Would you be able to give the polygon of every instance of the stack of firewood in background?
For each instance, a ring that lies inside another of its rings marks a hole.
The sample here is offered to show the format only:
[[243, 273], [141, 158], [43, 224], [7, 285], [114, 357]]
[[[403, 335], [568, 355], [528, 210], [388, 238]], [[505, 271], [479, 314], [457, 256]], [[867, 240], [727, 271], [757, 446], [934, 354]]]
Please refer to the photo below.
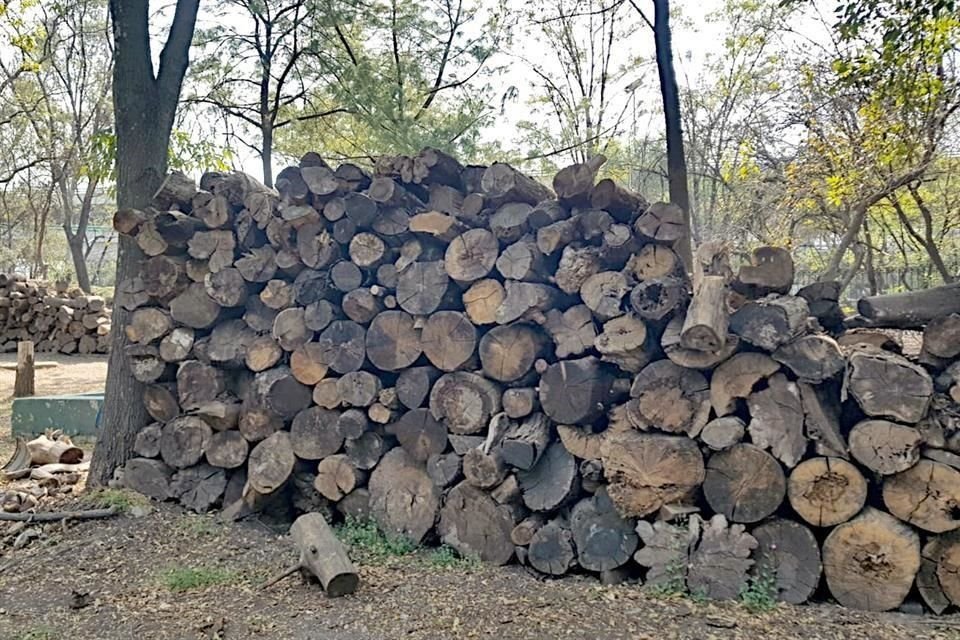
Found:
[[18, 341], [34, 341], [36, 351], [86, 354], [105, 353], [109, 350], [111, 322], [111, 313], [103, 297], [85, 294], [81, 289], [69, 288], [68, 283], [58, 282], [53, 285], [31, 280], [19, 275], [0, 274], [0, 352], [16, 352]]
[[[125, 332], [134, 376], [148, 384], [143, 400], [155, 422], [140, 430], [123, 482], [148, 495], [202, 511], [221, 504], [229, 517], [279, 507], [374, 518], [384, 528], [420, 543], [440, 541], [494, 564], [515, 559], [555, 576], [579, 567], [613, 581], [631, 573], [716, 598], [735, 598], [752, 575], [775, 575], [779, 598], [799, 604], [825, 588], [843, 605], [879, 610], [899, 607], [914, 585], [933, 611], [960, 601], [960, 447], [960, 345], [956, 298], [907, 324], [926, 327], [922, 365], [901, 355], [893, 338], [869, 329], [845, 330], [834, 283], [818, 283], [791, 295], [794, 263], [786, 250], [764, 247], [740, 268], [732, 268], [724, 245], [704, 244], [687, 271], [671, 245], [686, 231], [678, 208], [644, 199], [597, 175], [603, 158], [558, 172], [552, 190], [503, 163], [467, 167], [430, 148], [415, 157], [383, 158], [372, 176], [350, 163], [332, 169], [313, 153], [279, 174], [275, 191], [240, 173], [206, 173], [198, 185], [174, 173], [157, 194], [155, 210], [117, 212], [115, 228], [135, 238], [147, 256], [138, 280], [121, 283], [117, 300], [133, 313]], [[875, 299], [860, 324], [875, 323], [890, 299]]]

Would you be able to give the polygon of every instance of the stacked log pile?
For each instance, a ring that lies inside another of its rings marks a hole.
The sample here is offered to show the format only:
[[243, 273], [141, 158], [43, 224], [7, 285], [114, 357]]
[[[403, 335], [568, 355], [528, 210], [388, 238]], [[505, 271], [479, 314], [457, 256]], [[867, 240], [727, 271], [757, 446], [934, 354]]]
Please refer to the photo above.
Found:
[[111, 313], [103, 297], [85, 294], [81, 289], [71, 288], [63, 281], [52, 285], [28, 279], [20, 275], [0, 274], [0, 352], [16, 352], [18, 341], [34, 341], [36, 351], [86, 354], [105, 353], [109, 350], [109, 337], [111, 326]]
[[206, 173], [198, 185], [173, 173], [158, 194], [156, 210], [117, 212], [115, 228], [134, 237], [147, 256], [139, 280], [121, 283], [118, 301], [134, 312], [125, 332], [134, 375], [147, 384], [144, 401], [155, 422], [141, 430], [123, 478], [133, 489], [201, 511], [220, 505], [232, 518], [271, 508], [374, 517], [383, 528], [421, 543], [439, 541], [491, 563], [519, 560], [548, 575], [586, 569], [612, 581], [634, 572], [650, 584], [676, 583], [712, 598], [735, 598], [752, 575], [775, 574], [779, 598], [796, 604], [827, 590], [843, 605], [876, 610], [898, 608], [914, 586], [933, 611], [960, 604], [960, 410], [959, 317], [947, 314], [928, 325], [925, 363], [912, 362], [871, 330], [844, 331], [835, 285], [821, 282], [791, 295], [793, 264], [788, 251], [764, 246], [735, 270], [723, 245], [704, 244], [687, 268], [671, 246], [685, 231], [679, 208], [645, 199], [597, 176], [603, 158], [562, 169], [549, 189], [506, 164], [467, 166], [430, 148], [417, 156], [382, 159], [373, 176], [350, 164], [333, 169], [312, 153], [279, 174], [275, 191], [240, 173]]

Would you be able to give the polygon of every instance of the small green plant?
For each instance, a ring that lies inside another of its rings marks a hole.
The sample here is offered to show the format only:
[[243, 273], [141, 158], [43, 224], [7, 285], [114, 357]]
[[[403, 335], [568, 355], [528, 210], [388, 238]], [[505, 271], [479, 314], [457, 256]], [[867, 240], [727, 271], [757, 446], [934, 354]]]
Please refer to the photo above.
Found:
[[481, 565], [481, 561], [477, 556], [471, 555], [466, 556], [460, 554], [454, 549], [447, 545], [442, 545], [429, 553], [427, 560], [430, 565], [437, 568], [448, 569], [453, 568], [468, 571], [475, 570]]
[[664, 576], [655, 583], [648, 585], [647, 590], [653, 597], [664, 598], [688, 595], [684, 566], [682, 561], [678, 560], [668, 565]]
[[161, 575], [161, 583], [169, 590], [175, 592], [181, 592], [206, 588], [212, 586], [229, 583], [238, 579], [238, 575], [225, 569], [202, 567], [176, 567], [164, 571]]
[[199, 515], [183, 515], [174, 525], [177, 529], [192, 536], [201, 536], [214, 535], [218, 530], [219, 524], [210, 517]]
[[55, 640], [59, 637], [55, 629], [46, 625], [37, 625], [15, 637], [15, 640]]
[[112, 508], [121, 513], [126, 513], [137, 506], [145, 507], [149, 504], [149, 500], [142, 495], [129, 490], [121, 489], [106, 488], [94, 491], [87, 495], [83, 500], [84, 504], [94, 508]]
[[417, 545], [404, 536], [385, 534], [373, 520], [348, 517], [336, 530], [339, 539], [351, 548], [351, 552], [359, 559], [376, 560], [383, 560], [390, 557], [404, 556], [416, 551]]
[[741, 589], [740, 600], [745, 608], [752, 613], [765, 613], [777, 607], [777, 581], [775, 572], [766, 568], [761, 567], [757, 573], [749, 577], [746, 585]]

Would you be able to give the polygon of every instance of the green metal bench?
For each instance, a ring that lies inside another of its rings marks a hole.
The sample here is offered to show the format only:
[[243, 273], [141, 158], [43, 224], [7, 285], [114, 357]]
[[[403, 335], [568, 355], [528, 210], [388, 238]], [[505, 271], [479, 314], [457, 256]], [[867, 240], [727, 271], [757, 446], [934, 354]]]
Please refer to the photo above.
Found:
[[18, 398], [13, 401], [11, 422], [13, 434], [26, 436], [43, 434], [47, 429], [58, 429], [69, 436], [96, 436], [99, 428], [99, 417], [103, 402], [103, 392], [91, 392], [91, 393], [54, 396], [39, 396]]

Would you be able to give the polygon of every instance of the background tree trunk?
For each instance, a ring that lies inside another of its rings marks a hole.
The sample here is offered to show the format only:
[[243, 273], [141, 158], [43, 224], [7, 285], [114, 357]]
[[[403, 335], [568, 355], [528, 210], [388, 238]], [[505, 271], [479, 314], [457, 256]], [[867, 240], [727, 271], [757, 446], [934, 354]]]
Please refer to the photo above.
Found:
[[[168, 145], [183, 78], [188, 64], [188, 53], [200, 0], [178, 0], [175, 14], [166, 43], [161, 53], [158, 72], [154, 74], [150, 51], [149, 16], [149, 0], [110, 0], [115, 47], [113, 95], [117, 141], [117, 203], [119, 208], [143, 208], [149, 203], [166, 175]], [[149, 420], [143, 403], [129, 401], [142, 396], [144, 386], [135, 380], [130, 369], [130, 360], [124, 356], [127, 339], [124, 329], [129, 315], [119, 303], [113, 309], [111, 346], [100, 436], [92, 459], [89, 481], [92, 486], [104, 486], [116, 468], [132, 456], [136, 434]], [[116, 282], [122, 282], [138, 273], [143, 256], [134, 238], [121, 235], [119, 242]]]
[[688, 232], [677, 242], [676, 249], [689, 273], [692, 263], [692, 237], [693, 230], [687, 181], [687, 170], [684, 150], [680, 101], [672, 55], [672, 46], [669, 19], [669, 0], [654, 0], [654, 34], [656, 49], [656, 59], [663, 102], [667, 145], [667, 158], [670, 201], [682, 208]]

